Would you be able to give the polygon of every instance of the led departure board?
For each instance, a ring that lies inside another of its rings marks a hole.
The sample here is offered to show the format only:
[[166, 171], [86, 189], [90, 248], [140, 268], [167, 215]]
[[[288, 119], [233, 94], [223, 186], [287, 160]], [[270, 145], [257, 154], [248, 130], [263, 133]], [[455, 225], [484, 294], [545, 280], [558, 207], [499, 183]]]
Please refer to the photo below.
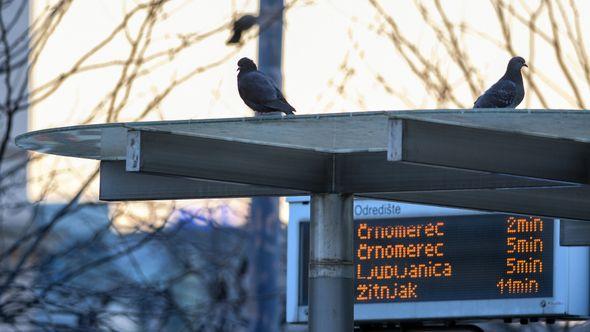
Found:
[[[357, 304], [366, 303], [494, 299], [542, 297], [553, 297], [553, 219], [501, 214], [482, 214], [436, 217], [402, 218], [355, 220], [354, 250], [355, 299]], [[305, 223], [301, 236], [309, 236], [308, 223]], [[302, 273], [303, 290], [307, 290], [306, 273]], [[308, 254], [301, 251], [301, 256], [306, 262], [303, 266], [307, 266]], [[307, 302], [306, 294], [301, 294], [300, 302]]]

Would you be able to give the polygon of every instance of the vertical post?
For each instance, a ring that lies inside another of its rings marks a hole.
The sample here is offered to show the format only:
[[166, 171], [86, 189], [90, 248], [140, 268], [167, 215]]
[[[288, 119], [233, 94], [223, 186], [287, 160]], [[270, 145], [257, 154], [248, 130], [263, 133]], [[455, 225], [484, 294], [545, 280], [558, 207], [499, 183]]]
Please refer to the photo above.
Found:
[[309, 294], [309, 332], [335, 332], [352, 331], [354, 326], [353, 297], [353, 194], [313, 194], [311, 200], [310, 251]]
[[[278, 218], [278, 209], [279, 203], [277, 197], [254, 197], [251, 202], [250, 221], [254, 239], [254, 273], [256, 308], [256, 316], [252, 331], [263, 332], [271, 332], [280, 330], [279, 314], [280, 310], [280, 288], [278, 279], [280, 271], [279, 261], [281, 247], [279, 243], [280, 222]], [[283, 0], [260, 0], [259, 19], [260, 31], [259, 35], [258, 64], [260, 70], [273, 78], [280, 88], [282, 84], [281, 65], [282, 60], [283, 6]]]
[[259, 24], [260, 30], [259, 34], [258, 57], [258, 66], [261, 71], [272, 77], [278, 87], [282, 87], [282, 50], [283, 18], [283, 0], [260, 0], [259, 17]]
[[254, 197], [251, 202], [250, 213], [250, 229], [253, 239], [252, 243], [253, 247], [253, 267], [254, 297], [256, 305], [256, 313], [252, 327], [252, 331], [261, 332], [271, 332], [280, 330], [279, 314], [280, 306], [279, 296], [280, 292], [278, 283], [278, 279], [280, 271], [279, 260], [280, 254], [279, 235], [280, 223], [278, 217], [278, 199], [275, 197]]

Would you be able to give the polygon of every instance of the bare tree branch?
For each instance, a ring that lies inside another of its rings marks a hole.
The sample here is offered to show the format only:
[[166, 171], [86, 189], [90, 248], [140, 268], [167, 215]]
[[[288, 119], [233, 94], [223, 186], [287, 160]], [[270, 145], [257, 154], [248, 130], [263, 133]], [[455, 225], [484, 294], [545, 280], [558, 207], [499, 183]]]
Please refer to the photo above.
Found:
[[578, 86], [569, 69], [564, 57], [561, 44], [561, 38], [559, 34], [558, 24], [555, 15], [552, 3], [548, 0], [545, 0], [545, 3], [548, 9], [550, 24], [552, 29], [553, 37], [553, 48], [558, 63], [563, 73], [575, 96], [578, 105], [581, 109], [585, 109], [585, 104], [583, 99], [580, 93]]

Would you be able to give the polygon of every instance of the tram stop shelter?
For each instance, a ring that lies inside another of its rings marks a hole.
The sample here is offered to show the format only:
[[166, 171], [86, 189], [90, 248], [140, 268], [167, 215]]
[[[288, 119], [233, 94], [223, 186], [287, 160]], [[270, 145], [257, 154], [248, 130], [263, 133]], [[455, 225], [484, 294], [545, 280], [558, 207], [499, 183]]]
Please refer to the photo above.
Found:
[[23, 134], [16, 138], [17, 145], [28, 150], [65, 156], [100, 160], [100, 200], [111, 201], [217, 198], [228, 197], [311, 195], [311, 245], [309, 282], [310, 331], [344, 331], [353, 329], [353, 196], [590, 221], [590, 113], [586, 111], [562, 110], [527, 110], [467, 109], [460, 110], [387, 111], [293, 116], [270, 116], [250, 118], [119, 123], [47, 129]]

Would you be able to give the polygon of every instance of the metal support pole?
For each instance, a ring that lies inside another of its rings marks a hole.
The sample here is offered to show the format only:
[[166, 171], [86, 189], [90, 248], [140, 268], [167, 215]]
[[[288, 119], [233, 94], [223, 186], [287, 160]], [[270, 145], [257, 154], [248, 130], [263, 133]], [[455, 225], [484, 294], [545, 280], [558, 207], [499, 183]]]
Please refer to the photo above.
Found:
[[309, 288], [309, 332], [335, 332], [352, 331], [354, 326], [353, 311], [354, 300], [353, 287], [353, 194], [313, 194], [311, 198], [311, 226]]
[[278, 87], [282, 87], [282, 57], [283, 23], [283, 11], [284, 7], [283, 0], [260, 0], [259, 19], [260, 32], [259, 33], [258, 58], [258, 66], [261, 71], [270, 76], [276, 83]]
[[[279, 264], [281, 246], [278, 241], [280, 229], [280, 222], [278, 218], [278, 208], [279, 204], [278, 197], [253, 197], [251, 205], [251, 225], [254, 232], [254, 266], [255, 290], [257, 313], [253, 323], [253, 331], [260, 332], [268, 332], [280, 330], [280, 318], [279, 275], [280, 271]], [[260, 0], [259, 17], [260, 31], [259, 35], [258, 66], [261, 71], [271, 76], [280, 88], [282, 84], [281, 67], [282, 58], [283, 10], [283, 0]]]

